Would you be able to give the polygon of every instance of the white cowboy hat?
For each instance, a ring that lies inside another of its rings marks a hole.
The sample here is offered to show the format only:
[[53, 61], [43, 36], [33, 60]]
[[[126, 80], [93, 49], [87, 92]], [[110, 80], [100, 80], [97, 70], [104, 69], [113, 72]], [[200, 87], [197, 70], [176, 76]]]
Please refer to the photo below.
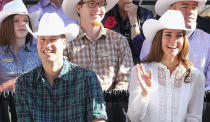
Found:
[[29, 14], [26, 7], [22, 1], [23, 0], [14, 0], [10, 2], [6, 4], [5, 4], [2, 11], [0, 11], [0, 28], [2, 23], [8, 16], [16, 14], [28, 15], [30, 19], [30, 21], [33, 27], [33, 24], [34, 26], [37, 21], [41, 12], [39, 11], [37, 11], [33, 13]]
[[[63, 0], [62, 7], [65, 14], [71, 18], [77, 20], [79, 20], [79, 18], [76, 7], [77, 3], [81, 0]], [[105, 6], [106, 12], [108, 12], [110, 10], [117, 4], [118, 0], [106, 0], [107, 4], [106, 8]]]
[[155, 10], [158, 15], [162, 16], [169, 8], [169, 6], [177, 2], [186, 1], [194, 1], [198, 2], [198, 9], [202, 8], [205, 4], [207, 0], [157, 0], [157, 1], [155, 5]]
[[146, 39], [152, 42], [157, 32], [163, 29], [170, 29], [185, 30], [186, 34], [186, 36], [189, 36], [191, 34], [192, 30], [185, 28], [185, 23], [184, 18], [181, 12], [176, 10], [169, 10], [163, 14], [160, 18], [159, 20], [151, 19], [146, 20], [143, 25], [143, 27], [142, 25], [144, 35]]
[[27, 26], [26, 26], [28, 31], [35, 37], [37, 38], [37, 36], [55, 36], [65, 34], [66, 37], [70, 40], [72, 40], [78, 35], [79, 31], [79, 27], [76, 23], [76, 21], [72, 20], [72, 22], [70, 22], [66, 27], [63, 21], [59, 16], [57, 13], [45, 13], [42, 17], [39, 24], [38, 29], [38, 31], [33, 33], [27, 24]]

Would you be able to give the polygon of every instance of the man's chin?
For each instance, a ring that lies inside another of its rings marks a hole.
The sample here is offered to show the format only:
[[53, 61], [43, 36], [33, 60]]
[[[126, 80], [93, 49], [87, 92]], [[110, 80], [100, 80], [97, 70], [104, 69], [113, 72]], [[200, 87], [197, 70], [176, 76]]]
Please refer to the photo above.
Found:
[[94, 28], [95, 27], [101, 26], [101, 22], [99, 21], [92, 21], [91, 24]]

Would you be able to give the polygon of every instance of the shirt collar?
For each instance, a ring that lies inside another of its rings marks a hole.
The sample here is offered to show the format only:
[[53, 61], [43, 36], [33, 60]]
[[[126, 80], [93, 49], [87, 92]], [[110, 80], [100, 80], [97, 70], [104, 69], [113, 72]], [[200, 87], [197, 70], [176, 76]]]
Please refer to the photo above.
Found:
[[54, 3], [53, 3], [49, 0], [41, 0], [40, 3], [42, 8], [43, 8], [49, 5], [50, 4], [56, 7], [57, 8]]
[[[70, 64], [66, 58], [64, 58], [64, 61], [63, 66], [57, 78], [62, 80], [66, 80], [65, 81], [70, 79], [66, 79], [68, 78], [67, 75], [70, 75], [69, 72], [70, 71], [75, 67], [72, 66], [74, 66], [71, 62]], [[36, 81], [38, 81], [43, 78], [45, 77], [45, 72], [43, 66], [43, 64], [38, 71], [38, 73]]]
[[[107, 36], [107, 30], [108, 29], [104, 28], [105, 27], [101, 24], [99, 35], [97, 38], [98, 39], [102, 38], [106, 38]], [[80, 25], [79, 37], [80, 39], [84, 38], [88, 38], [90, 40], [87, 35], [81, 27]]]
[[191, 34], [188, 39], [189, 39], [189, 41], [193, 39], [194, 38], [195, 38], [197, 31], [197, 29], [195, 29]]

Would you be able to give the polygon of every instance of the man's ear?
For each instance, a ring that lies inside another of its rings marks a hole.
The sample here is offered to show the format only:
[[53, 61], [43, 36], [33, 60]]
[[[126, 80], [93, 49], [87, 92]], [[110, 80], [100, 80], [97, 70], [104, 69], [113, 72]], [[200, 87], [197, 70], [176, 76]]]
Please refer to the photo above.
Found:
[[80, 14], [80, 11], [81, 5], [78, 5], [77, 3], [76, 8], [78, 13]]

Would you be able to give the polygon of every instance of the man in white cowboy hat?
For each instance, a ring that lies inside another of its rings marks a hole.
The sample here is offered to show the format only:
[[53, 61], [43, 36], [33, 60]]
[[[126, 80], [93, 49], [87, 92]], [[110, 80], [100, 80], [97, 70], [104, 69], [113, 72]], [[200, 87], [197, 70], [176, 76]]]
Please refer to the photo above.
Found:
[[133, 64], [132, 56], [127, 39], [120, 34], [108, 29], [104, 28], [101, 22], [104, 17], [104, 14], [112, 8], [119, 0], [74, 0], [68, 1], [70, 0], [63, 0], [63, 9], [66, 14], [71, 18], [78, 20], [80, 20], [80, 30], [79, 34], [75, 40], [69, 42], [67, 46], [67, 55], [70, 61], [83, 66], [90, 69], [93, 69], [96, 73], [101, 84], [103, 90], [108, 90], [113, 89], [118, 90], [127, 89], [128, 87], [129, 77], [130, 73], [130, 69]]
[[[189, 37], [190, 48], [189, 57], [192, 62], [196, 67], [197, 68], [205, 74], [206, 78], [206, 90], [210, 90], [210, 34], [207, 33], [199, 29], [196, 29], [196, 23], [198, 12], [198, 10], [202, 8], [202, 6], [204, 6], [206, 2], [206, 0], [157, 0], [155, 7], [155, 10], [157, 14], [161, 16], [164, 13], [169, 9], [181, 11], [184, 17], [185, 21], [186, 28], [190, 29], [192, 30], [192, 34]], [[142, 59], [144, 59], [148, 53], [150, 48], [151, 42], [147, 41], [144, 41], [144, 42], [140, 56], [142, 61]]]
[[66, 47], [66, 41], [65, 36], [72, 40], [76, 37], [79, 31], [79, 27], [73, 23], [68, 26], [71, 26], [71, 30], [67, 29], [64, 24], [60, 17], [55, 13], [47, 13], [43, 15], [40, 21], [40, 24], [37, 32], [33, 33], [27, 25], [27, 28], [31, 34], [35, 36], [38, 40], [37, 49], [42, 61], [42, 66], [38, 67], [19, 77], [16, 84], [16, 93], [15, 95], [16, 109], [18, 121], [41, 121], [45, 122], [52, 121], [56, 121], [95, 122], [104, 122], [107, 118], [105, 109], [103, 93], [99, 82], [95, 73], [90, 70], [74, 64], [70, 62], [63, 56], [63, 52]]

